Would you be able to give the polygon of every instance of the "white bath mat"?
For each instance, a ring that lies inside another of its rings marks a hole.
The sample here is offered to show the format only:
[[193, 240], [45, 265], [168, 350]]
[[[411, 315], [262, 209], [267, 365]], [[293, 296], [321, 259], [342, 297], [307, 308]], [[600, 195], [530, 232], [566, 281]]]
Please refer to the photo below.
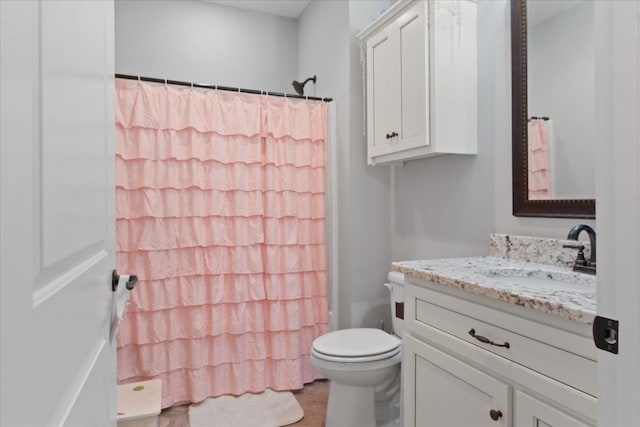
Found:
[[233, 396], [222, 396], [215, 398], [210, 398], [200, 403], [191, 405], [189, 409], [189, 419], [191, 427], [279, 427], [294, 423], [303, 418], [304, 412], [291, 392], [278, 392], [268, 389], [264, 392], [259, 394], [247, 393], [237, 397]]

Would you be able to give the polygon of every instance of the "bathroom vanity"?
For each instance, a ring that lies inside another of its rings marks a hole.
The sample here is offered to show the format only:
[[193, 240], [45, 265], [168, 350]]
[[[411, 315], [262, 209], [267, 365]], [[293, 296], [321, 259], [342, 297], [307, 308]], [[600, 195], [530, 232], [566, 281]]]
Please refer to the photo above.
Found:
[[403, 373], [405, 426], [583, 426], [596, 425], [597, 403], [596, 349], [591, 338], [592, 323], [595, 315], [595, 277], [573, 272], [567, 267], [492, 256], [482, 257], [400, 262], [393, 264], [392, 269], [405, 273], [405, 323]]

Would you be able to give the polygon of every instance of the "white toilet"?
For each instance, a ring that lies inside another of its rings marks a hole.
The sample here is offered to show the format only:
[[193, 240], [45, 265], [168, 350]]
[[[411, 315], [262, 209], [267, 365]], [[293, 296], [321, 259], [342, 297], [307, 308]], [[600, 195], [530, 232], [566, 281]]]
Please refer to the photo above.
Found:
[[375, 407], [381, 404], [399, 406], [400, 384], [400, 365], [402, 358], [402, 319], [395, 316], [403, 317], [404, 287], [404, 275], [396, 272], [389, 272], [389, 282], [384, 285], [391, 290], [391, 302], [394, 336], [378, 329], [356, 328], [333, 331], [316, 338], [312, 344], [311, 361], [314, 367], [324, 376], [330, 380], [330, 388], [325, 427], [375, 427], [377, 420], [379, 425], [388, 421], [384, 418], [389, 412], [388, 408]]

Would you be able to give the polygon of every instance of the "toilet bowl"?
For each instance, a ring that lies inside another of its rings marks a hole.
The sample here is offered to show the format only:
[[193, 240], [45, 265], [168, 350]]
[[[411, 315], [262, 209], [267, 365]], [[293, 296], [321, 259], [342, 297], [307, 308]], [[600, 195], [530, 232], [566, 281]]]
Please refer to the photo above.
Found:
[[400, 290], [392, 291], [403, 286], [404, 278], [401, 273], [391, 272], [389, 276], [390, 284], [385, 284], [391, 291], [391, 301], [395, 336], [378, 329], [366, 328], [353, 328], [330, 332], [315, 339], [311, 351], [311, 363], [321, 374], [330, 380], [329, 398], [325, 423], [326, 427], [374, 427], [390, 412], [385, 408], [380, 408], [381, 402], [387, 405], [392, 401], [399, 402], [392, 396], [400, 394], [400, 366], [402, 358], [402, 319], [395, 319], [399, 311], [403, 301], [395, 299], [404, 296]]

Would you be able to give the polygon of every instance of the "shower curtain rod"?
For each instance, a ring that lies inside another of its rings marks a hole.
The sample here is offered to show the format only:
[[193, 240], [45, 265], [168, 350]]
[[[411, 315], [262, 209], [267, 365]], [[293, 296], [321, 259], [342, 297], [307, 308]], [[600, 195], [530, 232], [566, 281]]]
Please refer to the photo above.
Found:
[[175, 85], [218, 90], [255, 94], [262, 94], [270, 96], [274, 96], [290, 98], [328, 102], [332, 102], [333, 98], [325, 98], [309, 96], [302, 96], [295, 94], [291, 94], [279, 92], [274, 92], [262, 90], [248, 89], [231, 87], [216, 85], [189, 82], [148, 77], [144, 77], [133, 75], [120, 74], [116, 73], [114, 77], [123, 79], [144, 81], [146, 82], [161, 83]]

